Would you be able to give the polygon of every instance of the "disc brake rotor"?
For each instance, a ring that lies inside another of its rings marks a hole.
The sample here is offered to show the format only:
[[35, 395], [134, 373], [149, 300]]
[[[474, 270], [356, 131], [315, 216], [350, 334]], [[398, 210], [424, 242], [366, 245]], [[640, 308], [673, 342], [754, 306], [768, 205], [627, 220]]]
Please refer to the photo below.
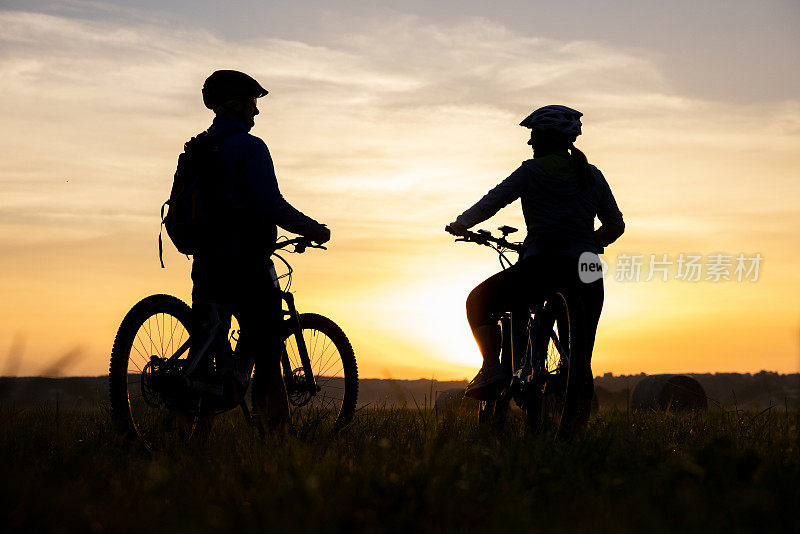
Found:
[[310, 402], [313, 395], [308, 389], [308, 388], [304, 371], [302, 367], [298, 367], [292, 371], [292, 374], [286, 384], [289, 400], [292, 405], [296, 407], [304, 406]]

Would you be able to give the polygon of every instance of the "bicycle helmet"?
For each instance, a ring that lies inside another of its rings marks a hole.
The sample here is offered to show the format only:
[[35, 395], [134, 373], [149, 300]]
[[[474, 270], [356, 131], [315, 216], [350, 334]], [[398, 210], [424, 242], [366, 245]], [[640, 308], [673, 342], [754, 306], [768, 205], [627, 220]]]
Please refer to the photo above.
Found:
[[536, 110], [523, 120], [520, 125], [527, 128], [544, 131], [557, 132], [563, 134], [573, 142], [581, 132], [581, 125], [580, 118], [583, 114], [578, 111], [568, 107], [559, 105], [547, 105]]
[[244, 73], [233, 70], [218, 70], [213, 73], [205, 80], [202, 91], [204, 105], [209, 109], [213, 110], [228, 101], [240, 98], [259, 98], [268, 94], [268, 91], [261, 86], [255, 79]]

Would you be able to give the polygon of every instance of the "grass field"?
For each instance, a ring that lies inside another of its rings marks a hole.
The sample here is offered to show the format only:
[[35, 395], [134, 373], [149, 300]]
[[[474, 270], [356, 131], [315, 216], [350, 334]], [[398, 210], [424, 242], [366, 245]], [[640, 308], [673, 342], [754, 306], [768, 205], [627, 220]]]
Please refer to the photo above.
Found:
[[798, 412], [773, 409], [762, 413], [714, 412], [698, 414], [599, 412], [582, 441], [558, 444], [547, 436], [528, 436], [521, 421], [514, 417], [501, 432], [477, 427], [471, 414], [438, 414], [432, 410], [391, 408], [361, 410], [350, 428], [335, 436], [325, 421], [312, 414], [296, 415], [295, 431], [290, 437], [269, 436], [261, 440], [237, 412], [220, 419], [205, 443], [173, 443], [155, 455], [115, 440], [106, 410], [64, 411], [51, 406], [20, 410], [0, 406], [0, 503], [1, 531], [121, 531], [211, 532], [243, 529], [273, 532], [479, 532], [609, 531], [614, 532], [800, 532], [800, 451], [798, 447]]

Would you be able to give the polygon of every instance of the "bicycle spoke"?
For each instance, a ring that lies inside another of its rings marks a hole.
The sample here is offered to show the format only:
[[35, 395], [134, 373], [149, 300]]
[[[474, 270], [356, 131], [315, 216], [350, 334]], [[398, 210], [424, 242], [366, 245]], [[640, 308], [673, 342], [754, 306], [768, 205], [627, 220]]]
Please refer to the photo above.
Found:
[[174, 339], [175, 331], [177, 328], [177, 323], [171, 315], [170, 318], [170, 325], [171, 329], [170, 334], [170, 342], [168, 346], [170, 354], [171, 355], [175, 353], [174, 346]]
[[[323, 361], [322, 360], [330, 347], [333, 346], [335, 350], [335, 346], [331, 340], [327, 345], [323, 347], [322, 353], [320, 355], [319, 361]], [[328, 361], [329, 361], [331, 356], [329, 356], [325, 363], [326, 365]], [[334, 351], [332, 355], [336, 355], [338, 351]]]
[[[142, 347], [143, 352], [137, 351], [142, 357], [145, 362], [148, 362], [150, 359], [150, 355], [152, 355], [152, 351], [149, 351], [143, 340], [141, 338], [138, 331], [136, 335], [136, 339]], [[135, 341], [134, 346], [135, 348]]]
[[[316, 348], [318, 340], [318, 336], [315, 335], [316, 331], [313, 330], [309, 331], [309, 337], [310, 335], [313, 339], [314, 337], [314, 343], [312, 348], [310, 352], [309, 353], [309, 358], [311, 358], [310, 354], [316, 354]], [[307, 345], [308, 347], [308, 342]]]
[[[339, 356], [338, 355], [338, 350], [331, 351], [331, 353], [325, 361], [325, 362], [320, 364], [318, 374], [323, 375], [330, 367], [330, 365], [334, 365], [340, 359], [335, 357]], [[321, 362], [324, 355], [324, 351], [319, 360]], [[331, 359], [335, 360], [329, 365]], [[327, 366], [322, 370], [323, 366]], [[334, 348], [335, 350], [335, 345]]]
[[[131, 349], [135, 350], [142, 360], [146, 362], [148, 361], [148, 358], [141, 353], [134, 345]], [[136, 369], [140, 374], [142, 370], [136, 363], [132, 358], [129, 358], [129, 364], [132, 364]]]
[[161, 352], [160, 350], [159, 356], [163, 355], [163, 335], [161, 330], [161, 326], [159, 322], [159, 318], [156, 314], [155, 321], [156, 327], [156, 331], [158, 335], [158, 337], [157, 342], [158, 340], [157, 346], [160, 346]]
[[[340, 361], [339, 358], [335, 358], [324, 370], [319, 373], [320, 376], [325, 376], [329, 369], [331, 369], [336, 363]], [[334, 356], [338, 355], [338, 352], [334, 352], [333, 355]], [[343, 370], [341, 367], [336, 371], [341, 371]], [[331, 359], [330, 357], [329, 360]]]
[[151, 324], [151, 320], [152, 319], [148, 318], [146, 327], [144, 327], [144, 332], [147, 334], [149, 342], [149, 348], [148, 352], [153, 355], [153, 351], [154, 345], [153, 338], [151, 332], [152, 331]]

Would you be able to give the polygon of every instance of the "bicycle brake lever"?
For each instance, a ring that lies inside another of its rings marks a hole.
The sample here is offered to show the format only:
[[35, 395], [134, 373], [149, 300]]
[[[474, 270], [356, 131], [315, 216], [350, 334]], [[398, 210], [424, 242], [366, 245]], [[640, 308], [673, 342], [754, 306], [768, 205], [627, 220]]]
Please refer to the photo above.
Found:
[[302, 246], [299, 251], [296, 247], [295, 252], [301, 253], [303, 252], [308, 248], [312, 248], [326, 250], [328, 249], [324, 245], [315, 243], [313, 242], [308, 241], [306, 242], [301, 242]]

